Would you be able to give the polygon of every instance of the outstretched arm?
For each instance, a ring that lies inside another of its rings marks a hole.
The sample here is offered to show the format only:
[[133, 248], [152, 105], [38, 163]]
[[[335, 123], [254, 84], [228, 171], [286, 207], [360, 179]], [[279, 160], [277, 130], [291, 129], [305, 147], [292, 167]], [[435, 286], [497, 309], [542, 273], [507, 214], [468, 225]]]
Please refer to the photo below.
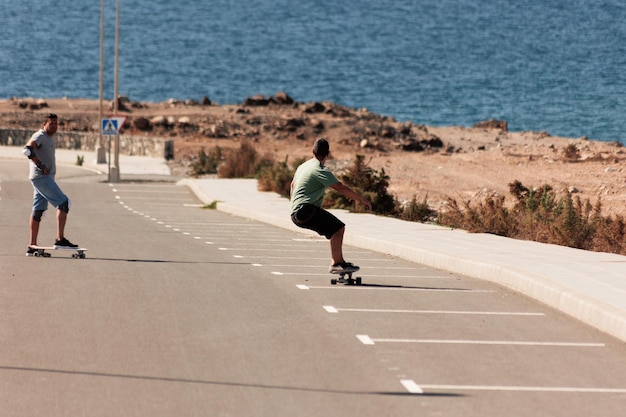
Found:
[[369, 201], [353, 190], [349, 187], [340, 182], [338, 182], [330, 186], [334, 189], [334, 190], [351, 199], [359, 202], [365, 206], [370, 210], [372, 209], [372, 205]]

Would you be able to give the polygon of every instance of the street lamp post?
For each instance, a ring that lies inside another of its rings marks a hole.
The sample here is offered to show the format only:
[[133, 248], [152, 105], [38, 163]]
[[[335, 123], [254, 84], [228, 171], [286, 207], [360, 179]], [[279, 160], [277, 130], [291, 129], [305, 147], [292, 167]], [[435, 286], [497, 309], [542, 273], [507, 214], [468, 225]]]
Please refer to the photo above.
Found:
[[[101, 0], [101, 8], [100, 31], [100, 63], [99, 96], [99, 116], [98, 125], [100, 125], [103, 118], [103, 95], [104, 73], [104, 0]], [[97, 149], [96, 162], [100, 164], [106, 163], [106, 151], [103, 145], [103, 138], [102, 129], [100, 126], [99, 132], [99, 136]]]
[[[114, 88], [114, 116], [117, 116], [118, 110], [118, 84], [119, 62], [119, 33], [120, 11], [120, 0], [117, 0], [116, 5], [116, 25], [115, 48], [115, 65]], [[120, 174], [119, 158], [120, 146], [119, 133], [115, 135], [114, 164], [110, 172], [110, 182], [120, 182], [121, 179]], [[118, 126], [118, 132], [122, 127], [123, 126]]]

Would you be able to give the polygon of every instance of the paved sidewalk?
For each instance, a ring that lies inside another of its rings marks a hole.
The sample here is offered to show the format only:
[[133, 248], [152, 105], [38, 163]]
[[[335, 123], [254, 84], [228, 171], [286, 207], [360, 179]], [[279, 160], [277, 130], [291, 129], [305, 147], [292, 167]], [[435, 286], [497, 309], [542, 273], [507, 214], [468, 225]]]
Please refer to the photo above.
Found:
[[[626, 342], [626, 256], [584, 251], [560, 246], [510, 239], [487, 234], [471, 234], [464, 231], [376, 216], [371, 214], [357, 214], [344, 211], [334, 211], [347, 225], [344, 240], [346, 244], [389, 254], [433, 267], [498, 283], [530, 296], [618, 338]], [[216, 202], [218, 210], [253, 219], [302, 233], [308, 232], [293, 225], [290, 220], [288, 200], [273, 193], [257, 191], [256, 180], [229, 179], [184, 179], [177, 184], [190, 187], [205, 204]], [[129, 175], [169, 175], [169, 170], [163, 159], [138, 157], [120, 156], [120, 168], [122, 179]], [[84, 167], [107, 174], [106, 164], [95, 164], [95, 155], [78, 151], [57, 150], [58, 164], [75, 164], [77, 155], [85, 156]], [[19, 147], [0, 146], [0, 159], [15, 159], [24, 158]]]

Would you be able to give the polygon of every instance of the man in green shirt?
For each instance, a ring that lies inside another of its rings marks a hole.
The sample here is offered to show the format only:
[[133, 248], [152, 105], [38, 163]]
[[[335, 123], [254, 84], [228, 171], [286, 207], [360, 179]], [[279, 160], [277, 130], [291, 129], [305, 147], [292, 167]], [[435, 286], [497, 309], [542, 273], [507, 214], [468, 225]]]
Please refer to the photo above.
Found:
[[336, 177], [324, 164], [330, 153], [329, 144], [326, 139], [317, 139], [313, 147], [313, 158], [305, 162], [298, 167], [291, 183], [291, 220], [299, 227], [313, 230], [329, 239], [331, 251], [331, 264], [329, 272], [353, 272], [358, 271], [359, 267], [348, 262], [343, 257], [342, 246], [345, 229], [345, 224], [332, 214], [321, 207], [325, 192], [329, 187], [349, 198], [359, 202], [371, 210], [371, 203], [353, 190], [339, 181]]

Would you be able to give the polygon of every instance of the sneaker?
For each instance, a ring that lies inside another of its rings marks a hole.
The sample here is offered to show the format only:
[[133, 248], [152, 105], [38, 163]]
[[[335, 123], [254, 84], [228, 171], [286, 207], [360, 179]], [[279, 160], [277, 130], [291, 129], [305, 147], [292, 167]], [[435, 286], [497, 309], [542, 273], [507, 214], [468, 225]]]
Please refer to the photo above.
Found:
[[37, 249], [35, 249], [29, 246], [27, 249], [26, 256], [35, 256], [36, 252], [37, 254]]
[[359, 271], [360, 267], [344, 261], [345, 262], [340, 262], [331, 266], [329, 269], [330, 274], [331, 273], [340, 273], [344, 272], [346, 273]]
[[72, 243], [68, 240], [65, 238], [60, 239], [62, 240], [55, 240], [54, 248], [56, 249], [63, 248], [76, 248], [79, 246], [77, 245]]

